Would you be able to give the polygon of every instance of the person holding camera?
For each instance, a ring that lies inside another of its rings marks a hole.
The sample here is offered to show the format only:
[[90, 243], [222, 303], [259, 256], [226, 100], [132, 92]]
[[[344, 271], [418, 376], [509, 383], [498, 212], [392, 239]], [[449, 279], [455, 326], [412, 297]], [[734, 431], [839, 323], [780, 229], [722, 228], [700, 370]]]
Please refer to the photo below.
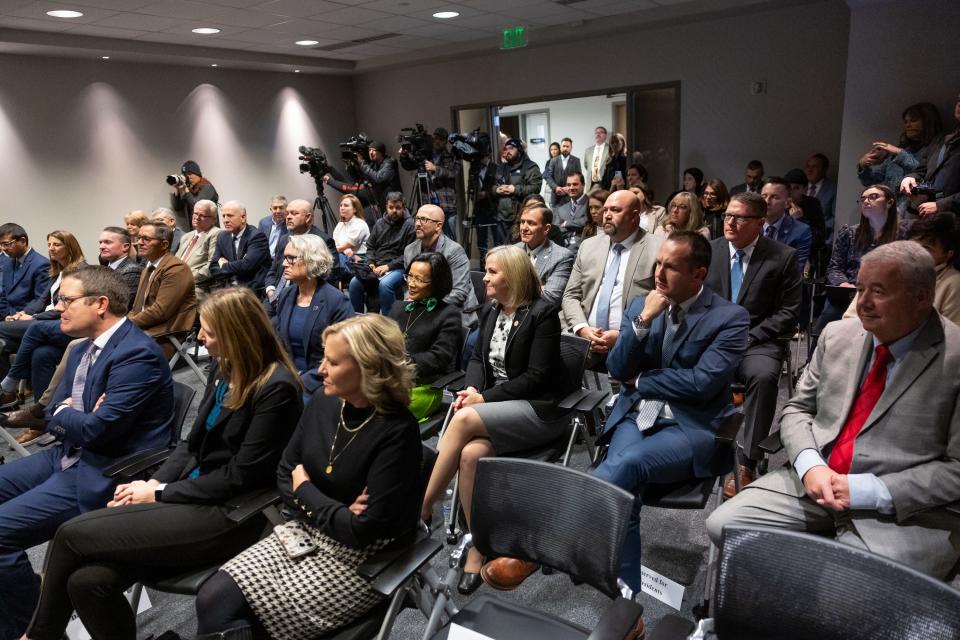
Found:
[[512, 231], [519, 206], [527, 196], [540, 193], [543, 179], [540, 169], [525, 153], [523, 142], [516, 138], [510, 138], [503, 144], [503, 157], [504, 163], [498, 166], [496, 182], [490, 194], [491, 198], [496, 204], [498, 225], [495, 229], [495, 239], [498, 246], [512, 241]]
[[[425, 160], [423, 165], [430, 179], [430, 187], [433, 195], [436, 199], [435, 203], [443, 209], [446, 219], [443, 233], [456, 240], [455, 232], [457, 221], [456, 181], [459, 174], [459, 165], [447, 147], [449, 132], [441, 126], [432, 133], [431, 157]], [[405, 148], [400, 148], [399, 153], [399, 160], [402, 168], [409, 171], [417, 171], [419, 167], [417, 161]]]
[[172, 187], [172, 192], [170, 196], [171, 209], [176, 213], [178, 227], [185, 231], [192, 231], [192, 214], [197, 201], [206, 199], [217, 203], [219, 199], [218, 193], [212, 183], [203, 177], [198, 164], [192, 160], [188, 160], [181, 166], [181, 174], [177, 176], [168, 176], [167, 181]]
[[359, 171], [362, 177], [370, 183], [379, 212], [384, 212], [386, 208], [386, 196], [388, 192], [402, 191], [402, 188], [396, 162], [393, 158], [386, 155], [386, 147], [384, 143], [371, 142], [365, 158], [363, 153], [358, 153]]

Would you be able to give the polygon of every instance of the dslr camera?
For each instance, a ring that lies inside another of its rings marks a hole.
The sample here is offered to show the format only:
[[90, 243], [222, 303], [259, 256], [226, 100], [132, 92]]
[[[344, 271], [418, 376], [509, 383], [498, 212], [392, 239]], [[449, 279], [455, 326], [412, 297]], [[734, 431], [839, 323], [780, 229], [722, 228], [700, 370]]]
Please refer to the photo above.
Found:
[[299, 169], [301, 174], [308, 173], [315, 179], [322, 178], [322, 176], [330, 172], [330, 168], [325, 155], [320, 149], [301, 145], [298, 148], [300, 162]]
[[172, 174], [166, 176], [165, 180], [168, 185], [173, 186], [177, 186], [183, 188], [189, 187], [189, 183], [185, 175], [181, 174]]
[[409, 155], [418, 165], [424, 163], [431, 153], [432, 147], [432, 134], [426, 131], [423, 124], [417, 123], [415, 127], [411, 128], [402, 128], [398, 136], [397, 140], [401, 145], [401, 151]]
[[342, 160], [348, 164], [355, 163], [357, 154], [367, 155], [370, 146], [371, 140], [366, 134], [361, 132], [344, 142], [339, 143]]
[[491, 148], [489, 135], [478, 128], [469, 133], [454, 133], [450, 134], [449, 139], [453, 155], [459, 160], [474, 162], [479, 160], [485, 156], [489, 155]]

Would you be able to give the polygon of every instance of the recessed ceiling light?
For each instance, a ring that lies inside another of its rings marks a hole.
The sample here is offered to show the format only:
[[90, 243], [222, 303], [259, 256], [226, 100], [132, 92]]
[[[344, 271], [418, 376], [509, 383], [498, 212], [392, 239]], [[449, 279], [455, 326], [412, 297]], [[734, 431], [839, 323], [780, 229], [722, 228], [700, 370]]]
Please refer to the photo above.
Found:
[[109, 60], [110, 58], [110, 56], [101, 56], [101, 59], [104, 60]]
[[208, 27], [202, 27], [200, 28], [196, 28], [192, 29], [192, 33], [203, 35], [211, 35], [215, 34], [220, 33], [220, 29], [216, 28]]
[[215, 63], [210, 65], [212, 67], [218, 67], [218, 64]]
[[83, 16], [83, 13], [78, 11], [72, 10], [53, 10], [45, 12], [49, 16], [59, 18], [77, 18]]
[[295, 42], [296, 45], [303, 46], [311, 46], [319, 44], [319, 41], [315, 40], [311, 40], [307, 39], [309, 40], [299, 40]]
[[449, 19], [457, 17], [460, 15], [459, 12], [453, 11], [441, 11], [433, 14], [433, 18], [444, 19]]
[[294, 73], [301, 73], [301, 70], [297, 69], [296, 70], [295, 68]]

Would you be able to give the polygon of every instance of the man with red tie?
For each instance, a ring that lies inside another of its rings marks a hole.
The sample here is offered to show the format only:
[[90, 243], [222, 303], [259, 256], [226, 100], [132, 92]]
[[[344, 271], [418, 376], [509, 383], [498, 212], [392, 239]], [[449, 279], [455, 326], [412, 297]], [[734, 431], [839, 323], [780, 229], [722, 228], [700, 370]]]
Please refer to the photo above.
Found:
[[933, 261], [916, 242], [898, 241], [882, 246], [864, 256], [857, 280], [859, 318], [833, 323], [824, 333], [795, 393], [783, 408], [780, 435], [791, 464], [758, 479], [715, 511], [706, 522], [710, 539], [719, 544], [726, 524], [766, 525], [834, 535], [838, 540], [893, 559], [940, 578], [947, 574], [960, 558], [960, 517], [944, 508], [960, 499], [960, 356], [960, 328], [934, 311], [935, 271]]

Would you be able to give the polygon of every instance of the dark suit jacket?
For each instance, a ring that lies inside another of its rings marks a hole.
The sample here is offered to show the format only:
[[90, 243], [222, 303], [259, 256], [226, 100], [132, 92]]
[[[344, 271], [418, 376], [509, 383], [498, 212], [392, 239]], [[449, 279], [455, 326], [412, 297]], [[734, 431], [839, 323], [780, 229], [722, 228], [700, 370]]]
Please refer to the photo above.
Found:
[[[218, 504], [238, 494], [273, 485], [281, 455], [299, 419], [302, 409], [301, 390], [297, 380], [286, 367], [277, 364], [269, 377], [256, 392], [252, 393], [242, 407], [235, 409], [222, 407], [210, 431], [206, 427], [207, 418], [215, 403], [216, 388], [221, 376], [218, 364], [212, 367], [195, 422], [189, 434], [153, 476], [159, 482], [168, 483], [162, 494], [162, 502], [205, 504]], [[193, 480], [188, 477], [198, 467], [201, 475]]]
[[[267, 215], [260, 220], [257, 226], [258, 230], [266, 236], [269, 244], [270, 235], [274, 224], [272, 215]], [[281, 222], [279, 227], [280, 237], [281, 240], [289, 233], [285, 223]], [[279, 244], [280, 240], [278, 240], [277, 250], [279, 251]], [[272, 259], [276, 255], [271, 255]]]
[[[305, 358], [309, 367], [300, 373], [307, 394], [313, 393], [322, 382], [317, 371], [323, 356], [322, 332], [330, 325], [354, 315], [354, 311], [348, 299], [338, 289], [327, 283], [321, 281], [313, 296], [302, 342], [306, 349]], [[271, 320], [280, 338], [288, 352], [292, 354], [292, 348], [289, 341], [289, 325], [296, 302], [298, 288], [292, 284], [280, 292]]]
[[21, 263], [15, 275], [13, 271], [13, 260], [5, 254], [0, 254], [0, 320], [5, 316], [24, 310], [30, 303], [36, 300], [42, 300], [49, 291], [49, 281], [48, 272], [50, 265], [49, 260], [31, 248], [21, 259]]
[[396, 321], [404, 332], [407, 354], [416, 367], [416, 384], [422, 385], [431, 383], [441, 376], [459, 369], [459, 354], [463, 344], [460, 308], [444, 303], [441, 299], [433, 311], [427, 312], [418, 304], [411, 313], [405, 310], [410, 301], [402, 300], [394, 303], [389, 316]]
[[745, 310], [722, 298], [705, 286], [698, 300], [692, 305], [674, 337], [670, 353], [662, 353], [667, 313], [662, 313], [653, 321], [649, 333], [641, 339], [635, 333], [633, 322], [643, 309], [647, 295], [636, 297], [622, 319], [619, 336], [605, 363], [612, 378], [625, 383], [607, 421], [609, 435], [615, 428], [637, 428], [633, 422], [624, 420], [641, 399], [660, 399], [668, 402], [677, 425], [664, 427], [681, 429], [694, 450], [694, 473], [698, 478], [717, 474], [717, 464], [724, 462], [715, 460], [715, 432], [731, 401], [730, 387], [745, 350], [750, 318]]
[[938, 211], [951, 211], [960, 215], [960, 133], [955, 132], [936, 142], [930, 144], [929, 150], [923, 163], [911, 176], [938, 187], [937, 206]]
[[532, 305], [517, 309], [509, 335], [504, 359], [508, 381], [496, 383], [492, 368], [489, 363], [490, 343], [499, 312], [499, 306], [492, 302], [484, 304], [481, 310], [478, 341], [467, 368], [465, 386], [472, 386], [480, 391], [486, 402], [513, 400], [528, 400], [541, 418], [549, 420], [560, 417], [564, 412], [555, 405], [574, 388], [574, 382], [564, 379], [562, 361], [560, 357], [560, 321], [554, 305], [539, 298]]
[[[263, 291], [265, 277], [270, 264], [269, 246], [267, 237], [249, 224], [243, 230], [239, 244], [239, 251], [234, 251], [234, 233], [225, 231], [218, 234], [215, 251], [211, 259], [210, 268], [211, 277], [225, 282], [235, 278], [239, 285], [248, 286], [256, 292]], [[221, 257], [226, 257], [228, 262], [221, 267], [218, 262]]]
[[149, 268], [145, 268], [141, 274], [140, 284], [129, 318], [135, 324], [153, 337], [163, 334], [181, 332], [189, 332], [193, 327], [197, 311], [194, 279], [188, 265], [171, 253], [163, 257], [148, 283], [148, 274]]
[[797, 256], [797, 268], [798, 274], [802, 274], [804, 267], [810, 256], [810, 249], [812, 242], [812, 230], [809, 225], [805, 224], [794, 219], [788, 214], [784, 213], [777, 236], [777, 241], [796, 250]]
[[543, 174], [543, 179], [549, 187], [550, 191], [554, 198], [554, 206], [561, 204], [570, 198], [567, 196], [558, 196], [554, 193], [557, 186], [561, 187], [565, 186], [566, 176], [576, 173], [582, 173], [582, 169], [580, 159], [571, 154], [567, 160], [566, 169], [564, 169], [561, 161], [560, 156], [548, 159]]
[[[22, 310], [32, 316], [34, 320], [44, 320], [59, 319], [60, 313], [54, 309], [46, 310], [47, 307], [51, 305], [54, 296], [59, 293], [59, 285], [55, 291], [51, 289], [53, 283], [51, 282], [47, 287], [43, 297], [33, 301]], [[78, 269], [88, 266], [84, 260], [80, 260], [73, 268]]]
[[[109, 340], [88, 372], [83, 393], [83, 408], [68, 407], [57, 412], [58, 405], [71, 395], [75, 373], [91, 341], [85, 340], [70, 352], [65, 373], [47, 408], [48, 431], [62, 441], [64, 450], [81, 446], [80, 460], [77, 464], [77, 502], [82, 512], [103, 507], [110, 498], [116, 482], [102, 475], [104, 468], [121, 458], [143, 450], [167, 447], [176, 441], [172, 377], [166, 359], [155, 341], [126, 319]], [[105, 396], [103, 404], [94, 412], [94, 407], [101, 395]]]
[[145, 263], [129, 257], [125, 257], [117, 266], [114, 270], [119, 274], [128, 287], [130, 295], [128, 308], [132, 308], [136, 297], [139, 286], [141, 273], [144, 267]]
[[817, 193], [816, 198], [820, 201], [827, 230], [828, 238], [832, 238], [832, 234], [835, 226], [835, 212], [837, 192], [837, 184], [830, 179], [824, 179]]
[[[782, 353], [783, 341], [794, 333], [799, 317], [801, 302], [801, 280], [796, 268], [796, 250], [760, 236], [749, 261], [736, 303], [745, 308], [750, 314], [749, 344], [752, 352], [761, 352], [778, 358]], [[730, 300], [730, 260], [729, 243], [724, 237], [711, 241], [712, 259], [706, 282], [707, 286], [725, 300]]]
[[[276, 252], [266, 276], [265, 282], [265, 286], [270, 286], [277, 287], [283, 275], [283, 253], [288, 243], [290, 237], [289, 233], [284, 233], [278, 241]], [[332, 238], [316, 226], [311, 226], [307, 233], [317, 236], [323, 239], [334, 260], [334, 264], [327, 278], [328, 282], [339, 282], [339, 276], [334, 272], [339, 272], [339, 268], [337, 265], [337, 252], [336, 245]]]

